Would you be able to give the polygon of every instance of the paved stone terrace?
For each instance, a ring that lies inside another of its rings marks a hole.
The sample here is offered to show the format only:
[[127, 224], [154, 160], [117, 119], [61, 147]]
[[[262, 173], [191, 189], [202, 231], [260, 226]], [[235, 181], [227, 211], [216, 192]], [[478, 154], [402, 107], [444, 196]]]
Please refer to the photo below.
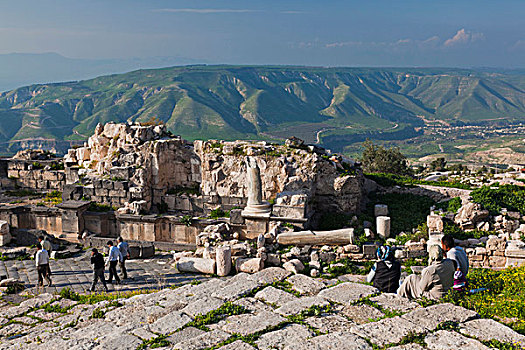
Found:
[[[241, 350], [262, 349], [324, 349], [331, 350], [388, 348], [393, 349], [489, 349], [485, 342], [494, 339], [505, 343], [525, 344], [525, 337], [496, 321], [480, 318], [475, 312], [449, 304], [439, 304], [423, 308], [417, 304], [392, 294], [379, 294], [375, 288], [361, 283], [314, 279], [301, 275], [292, 276], [282, 268], [269, 268], [252, 275], [242, 273], [227, 279], [213, 278], [199, 284], [189, 283], [181, 287], [119, 300], [119, 305], [105, 301], [93, 305], [81, 304], [46, 293], [24, 301], [17, 306], [3, 304], [0, 308], [0, 350], [21, 349], [57, 350], [82, 349], [146, 349], [151, 348], [192, 350], [201, 349]], [[211, 315], [220, 308], [219, 316], [203, 318], [197, 315]], [[447, 321], [455, 326], [442, 327]], [[58, 306], [53, 308], [44, 305]]]
[[[18, 279], [24, 282], [30, 293], [36, 294], [48, 292], [54, 294], [65, 288], [69, 288], [78, 293], [85, 293], [90, 290], [92, 279], [92, 265], [90, 265], [90, 252], [86, 251], [81, 257], [55, 260], [50, 260], [53, 286], [47, 287], [48, 282], [44, 281], [45, 286], [37, 288], [38, 276], [34, 260], [26, 260], [20, 261], [16, 260], [0, 261], [0, 276]], [[199, 280], [207, 278], [203, 275], [191, 274], [177, 274], [170, 265], [171, 255], [157, 255], [151, 259], [144, 259], [128, 260], [126, 263], [128, 278], [122, 285], [108, 284], [109, 291], [127, 291], [139, 289], [159, 289], [170, 286], [186, 283], [195, 279]], [[97, 291], [104, 291], [100, 281], [97, 286]], [[106, 268], [106, 280], [109, 272]], [[117, 269], [120, 277], [120, 270], [117, 265]]]

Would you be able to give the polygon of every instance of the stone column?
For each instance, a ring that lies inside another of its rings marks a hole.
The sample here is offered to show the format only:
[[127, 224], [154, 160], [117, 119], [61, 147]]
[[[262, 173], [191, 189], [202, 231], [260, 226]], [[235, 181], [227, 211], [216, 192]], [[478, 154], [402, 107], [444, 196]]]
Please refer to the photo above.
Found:
[[10, 234], [10, 230], [8, 222], [3, 220], [0, 220], [0, 246], [2, 246], [6, 245], [10, 243], [12, 238]]
[[259, 167], [255, 157], [247, 157], [246, 161], [247, 169], [247, 196], [248, 198], [247, 205], [243, 211], [241, 216], [258, 217], [256, 216], [268, 217], [270, 216], [271, 208], [269, 203], [262, 200], [262, 184]]
[[378, 216], [376, 219], [376, 229], [377, 233], [380, 237], [387, 238], [389, 237], [390, 233], [390, 217], [384, 216]]
[[217, 275], [223, 277], [221, 276], [226, 276], [230, 273], [231, 269], [231, 248], [229, 247], [222, 246], [216, 248], [216, 259]]

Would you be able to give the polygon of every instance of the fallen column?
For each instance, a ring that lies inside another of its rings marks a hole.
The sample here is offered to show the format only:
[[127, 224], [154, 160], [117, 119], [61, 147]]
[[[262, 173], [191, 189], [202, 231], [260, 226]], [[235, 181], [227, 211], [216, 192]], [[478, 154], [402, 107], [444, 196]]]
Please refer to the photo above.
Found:
[[197, 258], [189, 257], [182, 257], [177, 261], [176, 266], [177, 270], [181, 272], [189, 272], [209, 274], [215, 274], [216, 261], [212, 259]]
[[282, 233], [277, 236], [277, 243], [284, 245], [344, 245], [353, 244], [354, 240], [354, 228], [345, 228], [347, 229], [342, 229], [330, 231], [308, 231], [290, 232]]

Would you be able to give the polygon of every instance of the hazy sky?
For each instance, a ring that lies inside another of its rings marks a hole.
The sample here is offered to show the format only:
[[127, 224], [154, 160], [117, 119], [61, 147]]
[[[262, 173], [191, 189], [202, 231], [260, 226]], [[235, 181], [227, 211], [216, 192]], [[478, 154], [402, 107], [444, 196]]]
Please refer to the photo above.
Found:
[[0, 5], [0, 54], [16, 52], [32, 53], [53, 52], [72, 58], [118, 58], [164, 56], [181, 56], [214, 63], [370, 66], [458, 66], [525, 67], [525, 0], [410, 0], [316, 1], [262, 0], [254, 1], [198, 0], [186, 1], [170, 0], [1, 0]]

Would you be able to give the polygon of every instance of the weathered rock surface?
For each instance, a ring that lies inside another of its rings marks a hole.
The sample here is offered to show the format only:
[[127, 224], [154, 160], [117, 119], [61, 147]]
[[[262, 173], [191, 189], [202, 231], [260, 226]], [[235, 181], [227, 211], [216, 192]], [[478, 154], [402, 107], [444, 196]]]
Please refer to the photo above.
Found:
[[[365, 340], [349, 332], [336, 332], [311, 338], [303, 343], [303, 349], [316, 350], [371, 350], [372, 348]], [[284, 350], [296, 350], [298, 347], [288, 346]]]
[[306, 297], [288, 302], [284, 304], [276, 310], [279, 314], [284, 315], [291, 315], [299, 313], [310, 308], [315, 305], [320, 306], [324, 306], [329, 304], [327, 300], [323, 298], [317, 297]]
[[356, 301], [360, 299], [374, 294], [379, 291], [374, 287], [356, 283], [350, 282], [346, 282], [335, 286], [321, 291], [318, 295], [331, 301], [343, 304], [349, 304]]
[[401, 318], [402, 317], [394, 317], [380, 320], [380, 321], [368, 323], [361, 325], [352, 327], [350, 331], [364, 338], [368, 338], [373, 343], [379, 346], [385, 346], [389, 344], [395, 344], [400, 342], [407, 335], [415, 333], [424, 333], [428, 330], [416, 323], [411, 322]]
[[399, 296], [399, 295], [392, 293], [383, 293], [379, 295], [369, 299], [374, 302], [384, 309], [391, 311], [396, 311], [405, 313], [419, 307], [417, 303], [408, 299]]
[[269, 304], [273, 304], [281, 306], [298, 298], [292, 294], [276, 288], [272, 286], [268, 286], [255, 294], [255, 298], [263, 300]]
[[305, 326], [294, 324], [283, 327], [282, 329], [264, 334], [256, 341], [258, 348], [262, 350], [283, 349], [287, 346], [293, 346], [298, 349], [299, 349], [306, 340], [315, 334]]
[[262, 312], [256, 315], [244, 314], [228, 317], [223, 321], [219, 322], [216, 327], [224, 331], [232, 334], [237, 333], [243, 335], [248, 335], [262, 331], [269, 327], [277, 326], [280, 323], [285, 321], [286, 319], [276, 313], [270, 312]]
[[468, 338], [462, 335], [455, 332], [447, 331], [443, 330], [439, 330], [426, 336], [424, 341], [429, 349], [436, 350], [462, 349], [483, 350], [488, 350], [489, 348], [478, 341], [473, 339]]
[[430, 306], [426, 308], [421, 308], [415, 309], [400, 317], [424, 327], [429, 330], [433, 330], [441, 323], [448, 321], [461, 323], [480, 316], [476, 312], [448, 303], [441, 304]]
[[498, 322], [491, 319], [475, 319], [461, 324], [460, 332], [470, 337], [473, 337], [485, 341], [495, 340], [506, 343], [518, 344], [523, 348], [525, 348], [525, 336], [518, 333], [506, 326]]
[[[105, 300], [91, 305], [64, 299], [52, 294], [43, 294], [30, 298], [15, 306], [0, 302], [0, 348], [5, 350], [136, 349], [144, 342], [163, 334], [171, 345], [165, 349], [205, 349], [237, 340], [221, 349], [251, 349], [256, 348], [235, 338], [235, 333], [247, 336], [257, 333], [257, 349], [372, 349], [368, 341], [378, 347], [388, 346], [398, 350], [422, 350], [418, 344], [398, 345], [405, 336], [421, 334], [429, 349], [486, 349], [480, 341], [496, 340], [506, 343], [523, 344], [524, 336], [493, 320], [477, 319], [477, 313], [449, 304], [441, 304], [411, 309], [414, 305], [393, 295], [380, 294], [370, 299], [383, 309], [408, 313], [388, 319], [379, 309], [367, 304], [357, 305], [350, 301], [374, 291], [369, 285], [348, 282], [330, 287], [337, 280], [323, 280], [327, 287], [315, 295], [298, 297], [278, 288], [286, 288], [280, 284], [265, 287], [253, 296], [255, 289], [277, 280], [284, 280], [290, 273], [277, 267], [252, 274], [241, 273], [230, 278], [214, 278], [199, 284], [187, 284], [175, 289], [164, 289], [157, 292], [119, 299], [119, 307]], [[206, 314], [220, 307], [228, 300], [245, 308], [237, 315], [225, 315], [205, 325], [209, 331], [187, 326], [197, 314]], [[295, 316], [315, 305], [326, 306], [329, 299], [335, 302], [332, 307], [295, 323]], [[437, 326], [446, 321], [458, 323], [460, 332], [435, 331]], [[66, 308], [63, 313], [45, 308], [48, 303]], [[105, 312], [104, 318], [92, 318], [95, 309]], [[293, 276], [293, 280], [310, 281]], [[327, 334], [315, 336], [317, 331]], [[328, 300], [320, 295], [327, 294]]]
[[325, 288], [325, 285], [320, 281], [302, 274], [298, 274], [288, 278], [287, 281], [292, 284], [292, 289], [302, 294], [307, 295], [315, 295]]

